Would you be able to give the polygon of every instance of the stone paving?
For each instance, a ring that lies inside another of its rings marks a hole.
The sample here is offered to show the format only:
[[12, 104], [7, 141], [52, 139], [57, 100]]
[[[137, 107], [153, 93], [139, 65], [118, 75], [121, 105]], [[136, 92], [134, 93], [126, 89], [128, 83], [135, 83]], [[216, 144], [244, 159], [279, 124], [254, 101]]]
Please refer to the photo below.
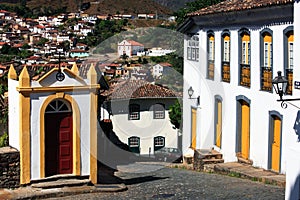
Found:
[[[161, 167], [159, 169], [145, 173], [129, 173], [138, 166], [140, 169], [143, 165], [140, 163], [136, 166], [132, 165], [127, 167], [122, 166], [123, 171], [115, 173], [119, 178], [123, 180], [129, 190], [116, 193], [102, 193], [84, 194], [61, 198], [65, 200], [86, 199], [114, 199], [119, 200], [126, 199], [213, 199], [256, 199], [275, 199], [277, 200], [284, 199], [284, 194], [285, 192], [283, 187], [276, 186], [239, 178], [216, 174], [198, 172], [191, 170], [181, 169], [177, 168]], [[144, 165], [146, 169], [153, 169], [155, 164], [145, 164]]]

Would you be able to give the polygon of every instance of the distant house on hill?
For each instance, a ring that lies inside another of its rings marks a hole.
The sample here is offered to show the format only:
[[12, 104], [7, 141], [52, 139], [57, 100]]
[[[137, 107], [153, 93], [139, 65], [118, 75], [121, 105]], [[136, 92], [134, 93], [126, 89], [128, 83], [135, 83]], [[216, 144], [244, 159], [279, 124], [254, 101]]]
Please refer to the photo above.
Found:
[[144, 45], [140, 43], [133, 40], [123, 40], [122, 42], [118, 43], [118, 56], [123, 56], [121, 55], [125, 54], [130, 57], [132, 57], [134, 55], [138, 55], [136, 54], [140, 51], [144, 51]]

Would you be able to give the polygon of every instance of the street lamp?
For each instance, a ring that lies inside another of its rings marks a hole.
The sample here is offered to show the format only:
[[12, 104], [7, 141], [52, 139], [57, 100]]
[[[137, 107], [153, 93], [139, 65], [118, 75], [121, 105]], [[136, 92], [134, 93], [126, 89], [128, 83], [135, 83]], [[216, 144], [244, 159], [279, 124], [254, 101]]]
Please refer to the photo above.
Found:
[[196, 97], [197, 98], [192, 98], [194, 91], [192, 87], [190, 85], [190, 88], [188, 90], [189, 99], [197, 99], [197, 105], [200, 105], [200, 96]]
[[56, 75], [56, 79], [59, 81], [63, 81], [65, 79], [65, 75], [62, 73], [61, 68], [61, 59], [60, 55], [63, 51], [63, 48], [60, 46], [58, 46], [57, 50], [59, 57], [59, 64], [58, 62], [59, 66], [58, 71]]
[[290, 99], [282, 99], [283, 95], [285, 95], [287, 90], [288, 80], [283, 76], [281, 71], [278, 71], [278, 76], [276, 77], [272, 80], [272, 84], [275, 90], [276, 94], [278, 94], [280, 98], [276, 101], [281, 101], [281, 107], [285, 109], [286, 107], [287, 109], [287, 104], [284, 102], [292, 101], [296, 101], [300, 100], [300, 98]]

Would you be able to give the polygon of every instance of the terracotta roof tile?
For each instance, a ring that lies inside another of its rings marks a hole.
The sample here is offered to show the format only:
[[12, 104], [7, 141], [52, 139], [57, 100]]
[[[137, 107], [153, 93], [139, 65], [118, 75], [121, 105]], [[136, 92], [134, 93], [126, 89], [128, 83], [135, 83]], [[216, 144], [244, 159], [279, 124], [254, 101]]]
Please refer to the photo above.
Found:
[[140, 43], [133, 40], [128, 40], [128, 44], [129, 43], [133, 46], [144, 46], [144, 45]]
[[109, 100], [122, 99], [126, 99], [147, 98], [174, 98], [176, 97], [176, 93], [168, 89], [161, 86], [155, 85], [143, 80], [128, 80], [117, 84], [113, 87], [110, 87], [110, 90], [106, 91], [103, 95], [108, 97]]
[[195, 16], [213, 14], [217, 13], [226, 12], [239, 11], [252, 9], [266, 7], [274, 6], [278, 5], [293, 4], [294, 0], [227, 0], [217, 4], [213, 5], [188, 14], [188, 16]]

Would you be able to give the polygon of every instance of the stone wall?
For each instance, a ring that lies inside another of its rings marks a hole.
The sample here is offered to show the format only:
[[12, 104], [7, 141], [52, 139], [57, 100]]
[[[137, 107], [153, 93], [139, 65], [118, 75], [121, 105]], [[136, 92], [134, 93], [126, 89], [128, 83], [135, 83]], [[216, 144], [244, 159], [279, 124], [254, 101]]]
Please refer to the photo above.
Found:
[[20, 183], [20, 155], [19, 151], [13, 148], [9, 147], [2, 147], [4, 148], [0, 148], [0, 188], [14, 188], [19, 187]]

